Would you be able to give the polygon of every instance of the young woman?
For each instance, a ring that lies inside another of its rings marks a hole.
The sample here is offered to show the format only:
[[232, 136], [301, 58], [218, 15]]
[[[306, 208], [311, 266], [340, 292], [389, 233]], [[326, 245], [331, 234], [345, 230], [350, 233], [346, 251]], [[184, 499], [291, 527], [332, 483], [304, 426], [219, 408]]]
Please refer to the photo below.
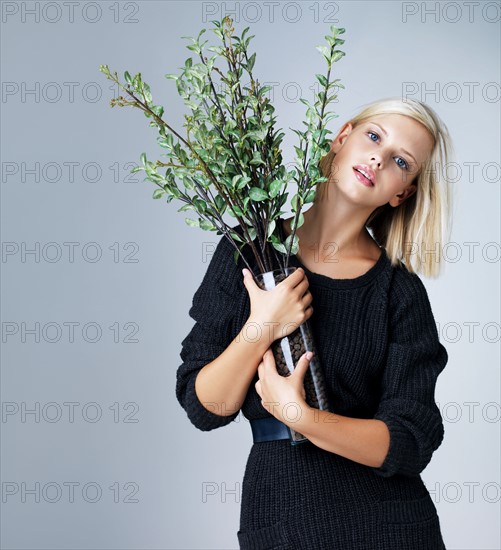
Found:
[[[434, 399], [435, 384], [449, 357], [439, 338], [427, 292], [418, 273], [436, 277], [441, 263], [440, 247], [450, 227], [450, 188], [441, 175], [452, 145], [446, 126], [432, 110], [421, 102], [391, 98], [371, 103], [341, 128], [320, 166], [328, 180], [319, 186], [314, 204], [304, 214], [304, 223], [297, 231], [300, 242], [299, 254], [290, 257], [290, 265], [298, 268], [271, 291], [261, 290], [241, 261], [235, 263], [229, 239], [221, 238], [189, 312], [196, 323], [182, 343], [182, 363], [177, 372], [176, 396], [193, 424], [201, 430], [211, 430], [231, 423], [241, 411], [251, 424], [253, 440], [243, 480], [239, 536], [240, 549], [363, 550], [431, 550], [445, 549], [436, 508], [420, 475], [443, 440], [444, 426]], [[304, 399], [303, 380], [309, 361], [304, 356], [288, 378], [278, 375], [270, 345], [309, 318], [328, 389], [330, 412], [310, 408]], [[308, 442], [291, 446], [287, 426], [308, 437]], [[284, 239], [291, 231], [291, 219], [280, 219], [279, 228]], [[252, 254], [245, 254], [254, 270]]]

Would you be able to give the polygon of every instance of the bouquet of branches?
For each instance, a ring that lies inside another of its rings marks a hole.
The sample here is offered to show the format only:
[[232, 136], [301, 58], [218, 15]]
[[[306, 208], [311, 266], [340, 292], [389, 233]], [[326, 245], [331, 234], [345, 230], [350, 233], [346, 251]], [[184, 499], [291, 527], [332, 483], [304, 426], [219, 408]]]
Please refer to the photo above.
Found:
[[[328, 104], [337, 98], [336, 89], [345, 87], [338, 80], [331, 80], [332, 65], [346, 54], [336, 48], [345, 41], [337, 37], [346, 30], [330, 26], [331, 34], [325, 36], [328, 46], [316, 46], [327, 62], [327, 74], [315, 74], [320, 90], [314, 93], [315, 103], [300, 99], [307, 107], [304, 131], [290, 129], [299, 136], [299, 146], [294, 147], [297, 155], [292, 170], [287, 171], [282, 162], [281, 143], [285, 133], [275, 129], [274, 108], [266, 94], [272, 87], [260, 85], [253, 72], [257, 53], [248, 54], [248, 46], [253, 36], [246, 36], [250, 27], [245, 28], [240, 37], [234, 35], [233, 19], [226, 15], [221, 21], [213, 21], [213, 31], [223, 44], [206, 48], [215, 54], [209, 58], [204, 56], [204, 47], [209, 41], [199, 42], [206, 29], [202, 29], [197, 38], [183, 37], [193, 41], [186, 47], [198, 55], [200, 61], [196, 64], [191, 57], [187, 58], [180, 74], [165, 74], [166, 78], [175, 80], [178, 92], [192, 112], [185, 116], [185, 137], [164, 120], [165, 107], [154, 103], [149, 85], [142, 80], [141, 72], [132, 77], [127, 70], [124, 74], [124, 82], [104, 64], [99, 69], [125, 93], [111, 100], [111, 106], [131, 106], [142, 110], [152, 126], [158, 129], [158, 145], [166, 149], [167, 162], [149, 160], [143, 152], [140, 157], [141, 165], [134, 167], [131, 172], [146, 171], [146, 179], [159, 186], [153, 193], [155, 200], [165, 196], [168, 203], [175, 198], [186, 204], [177, 211], [194, 210], [198, 219], [184, 218], [188, 225], [226, 235], [235, 249], [235, 261], [246, 244], [250, 246], [262, 274], [271, 267], [271, 255], [275, 250], [285, 254], [285, 261], [275, 254], [279, 266], [287, 267], [290, 254], [297, 254], [299, 241], [295, 231], [304, 223], [302, 205], [314, 202], [317, 184], [326, 180], [319, 168], [319, 161], [330, 149], [328, 121], [338, 116], [327, 111]], [[294, 216], [291, 222], [291, 233], [283, 243], [275, 225], [288, 198], [287, 187], [292, 180], [297, 184], [297, 191], [290, 202]], [[236, 219], [242, 230], [241, 236], [223, 221], [224, 212]], [[242, 80], [244, 72], [248, 75], [249, 85], [244, 87]], [[226, 69], [216, 66], [221, 57]], [[252, 269], [242, 254], [243, 261], [252, 273]]]
[[[186, 47], [199, 57], [197, 62], [191, 57], [186, 60], [180, 74], [165, 74], [166, 78], [175, 80], [179, 94], [192, 113], [185, 116], [185, 135], [175, 130], [164, 117], [165, 108], [154, 102], [150, 88], [139, 73], [133, 76], [125, 70], [124, 82], [104, 64], [99, 70], [125, 93], [111, 100], [111, 106], [130, 106], [140, 109], [158, 131], [158, 144], [166, 150], [167, 161], [150, 161], [144, 152], [140, 155], [141, 164], [133, 168], [131, 173], [145, 170], [145, 179], [159, 187], [153, 191], [153, 199], [178, 200], [185, 203], [177, 212], [192, 210], [197, 214], [196, 219], [184, 218], [188, 225], [225, 235], [235, 249], [234, 262], [240, 257], [263, 289], [264, 282], [253, 271], [242, 251], [246, 244], [250, 247], [262, 276], [273, 269], [273, 255], [280, 268], [279, 280], [285, 278], [290, 255], [298, 253], [299, 241], [295, 231], [304, 223], [302, 205], [314, 202], [317, 184], [326, 180], [319, 167], [320, 160], [330, 149], [327, 122], [338, 115], [328, 112], [327, 106], [337, 98], [336, 89], [345, 87], [338, 80], [331, 80], [332, 65], [346, 54], [336, 48], [345, 42], [339, 37], [346, 29], [331, 26], [326, 45], [317, 46], [327, 64], [326, 74], [315, 74], [319, 91], [314, 93], [314, 104], [300, 98], [306, 106], [306, 129], [302, 131], [292, 129], [299, 137], [294, 167], [288, 172], [282, 162], [281, 143], [285, 133], [275, 129], [274, 108], [266, 94], [272, 87], [261, 85], [254, 75], [256, 53], [249, 55], [248, 46], [253, 36], [246, 36], [250, 27], [245, 28], [240, 37], [234, 35], [233, 20], [227, 15], [220, 21], [213, 21], [213, 31], [223, 44], [206, 47], [213, 55], [208, 58], [203, 54], [207, 42], [199, 42], [206, 29], [201, 30], [197, 38], [185, 37], [192, 42]], [[279, 374], [290, 375], [303, 351], [315, 352], [304, 380], [306, 399], [311, 406], [321, 409], [329, 409], [325, 383], [307, 320], [287, 338], [274, 342], [272, 346]], [[294, 215], [291, 221], [291, 234], [282, 242], [280, 229], [277, 224], [288, 198], [287, 187], [292, 180], [297, 184], [297, 190], [290, 202]], [[238, 221], [239, 233], [222, 219], [226, 212]], [[304, 436], [290, 429], [291, 443], [306, 441]], [[290, 352], [284, 353], [284, 340], [288, 340]], [[244, 72], [249, 82], [244, 85]]]

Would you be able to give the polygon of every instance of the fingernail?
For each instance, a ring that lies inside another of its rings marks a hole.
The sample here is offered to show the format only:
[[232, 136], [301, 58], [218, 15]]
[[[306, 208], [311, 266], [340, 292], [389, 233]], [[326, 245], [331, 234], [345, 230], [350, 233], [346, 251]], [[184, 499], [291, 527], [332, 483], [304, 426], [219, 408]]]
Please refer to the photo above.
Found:
[[311, 360], [311, 359], [313, 355], [313, 353], [311, 352], [307, 352], [305, 355], [307, 360]]

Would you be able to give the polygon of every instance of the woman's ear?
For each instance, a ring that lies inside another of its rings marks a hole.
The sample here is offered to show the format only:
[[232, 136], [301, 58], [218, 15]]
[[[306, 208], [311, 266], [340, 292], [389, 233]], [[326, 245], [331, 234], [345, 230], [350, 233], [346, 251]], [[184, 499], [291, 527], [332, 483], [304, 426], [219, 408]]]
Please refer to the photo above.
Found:
[[388, 202], [392, 207], [396, 207], [400, 205], [417, 191], [417, 187], [415, 183], [410, 183], [404, 190], [397, 194], [393, 197]]
[[350, 122], [346, 122], [331, 143], [331, 152], [337, 153], [352, 130], [354, 128]]

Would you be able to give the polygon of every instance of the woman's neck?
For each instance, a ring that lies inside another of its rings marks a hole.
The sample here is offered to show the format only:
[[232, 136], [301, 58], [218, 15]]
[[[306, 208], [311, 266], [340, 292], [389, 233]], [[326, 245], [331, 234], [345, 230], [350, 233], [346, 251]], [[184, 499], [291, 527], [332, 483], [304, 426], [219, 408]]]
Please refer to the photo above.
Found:
[[[326, 213], [325, 208], [314, 203], [310, 209], [304, 213], [304, 224], [296, 230], [302, 256], [309, 250], [317, 251], [318, 256], [332, 256], [333, 252], [337, 257], [379, 257], [380, 249], [364, 225], [365, 219], [358, 222], [352, 212], [347, 212], [345, 216], [339, 211], [337, 217]], [[291, 223], [294, 217], [285, 220], [286, 237], [291, 234]]]

